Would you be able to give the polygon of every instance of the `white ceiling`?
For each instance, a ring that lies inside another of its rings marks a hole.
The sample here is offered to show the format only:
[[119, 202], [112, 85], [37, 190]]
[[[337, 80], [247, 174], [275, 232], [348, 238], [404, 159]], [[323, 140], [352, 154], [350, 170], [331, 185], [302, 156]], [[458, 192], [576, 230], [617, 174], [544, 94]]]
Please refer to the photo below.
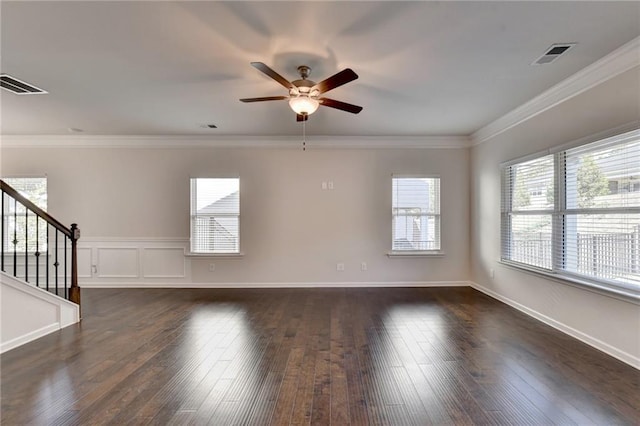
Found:
[[[251, 61], [262, 61], [290, 80], [296, 79], [296, 66], [304, 64], [312, 67], [311, 79], [319, 81], [349, 66], [361, 77], [329, 93], [329, 97], [365, 107], [359, 116], [324, 107], [310, 117], [306, 130], [310, 135], [380, 136], [469, 135], [640, 35], [640, 2], [168, 2], [1, 2], [1, 70], [50, 92], [43, 96], [18, 96], [1, 90], [1, 132], [6, 135], [42, 134], [53, 135], [68, 134], [68, 128], [84, 129], [84, 135], [300, 135], [300, 126], [285, 101], [244, 104], [238, 98], [287, 94], [285, 89], [249, 65]], [[577, 46], [551, 65], [530, 66], [553, 43], [577, 42]], [[202, 128], [206, 122], [218, 125], [216, 131]]]

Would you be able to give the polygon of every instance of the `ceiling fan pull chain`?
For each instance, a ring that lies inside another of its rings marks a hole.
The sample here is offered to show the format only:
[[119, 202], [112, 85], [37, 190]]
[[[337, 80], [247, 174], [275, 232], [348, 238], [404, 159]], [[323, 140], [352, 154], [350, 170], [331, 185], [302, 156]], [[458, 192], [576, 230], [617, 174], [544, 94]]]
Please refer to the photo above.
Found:
[[306, 151], [306, 121], [307, 120], [303, 121], [303, 139], [302, 143], [303, 151]]

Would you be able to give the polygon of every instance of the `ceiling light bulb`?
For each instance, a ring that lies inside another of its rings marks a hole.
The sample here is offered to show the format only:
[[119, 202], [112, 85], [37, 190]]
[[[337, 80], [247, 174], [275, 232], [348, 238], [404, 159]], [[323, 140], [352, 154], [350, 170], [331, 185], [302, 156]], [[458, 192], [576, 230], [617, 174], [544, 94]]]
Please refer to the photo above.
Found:
[[316, 99], [303, 95], [297, 97], [293, 97], [289, 100], [289, 104], [293, 111], [300, 115], [309, 115], [313, 113], [318, 109], [319, 103]]

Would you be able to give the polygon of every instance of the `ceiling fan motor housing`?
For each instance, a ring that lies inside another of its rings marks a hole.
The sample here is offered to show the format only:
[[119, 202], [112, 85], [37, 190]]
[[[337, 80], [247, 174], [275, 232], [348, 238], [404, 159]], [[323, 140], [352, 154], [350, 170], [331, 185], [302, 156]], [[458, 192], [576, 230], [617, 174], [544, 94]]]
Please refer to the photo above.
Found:
[[305, 65], [300, 65], [297, 69], [301, 77], [301, 79], [290, 82], [297, 88], [290, 90], [290, 95], [295, 96], [303, 95], [312, 96], [318, 96], [320, 91], [313, 91], [317, 93], [312, 93], [311, 88], [317, 84], [313, 81], [307, 79], [311, 72], [311, 68]]
[[302, 79], [307, 79], [310, 74], [311, 70], [311, 68], [305, 65], [301, 65], [297, 67], [298, 72], [300, 75]]
[[291, 83], [296, 87], [290, 90], [290, 96], [298, 96], [302, 95], [307, 96], [313, 96], [317, 97], [320, 93], [317, 89], [313, 90], [311, 89], [315, 86], [315, 82], [308, 80], [296, 80]]

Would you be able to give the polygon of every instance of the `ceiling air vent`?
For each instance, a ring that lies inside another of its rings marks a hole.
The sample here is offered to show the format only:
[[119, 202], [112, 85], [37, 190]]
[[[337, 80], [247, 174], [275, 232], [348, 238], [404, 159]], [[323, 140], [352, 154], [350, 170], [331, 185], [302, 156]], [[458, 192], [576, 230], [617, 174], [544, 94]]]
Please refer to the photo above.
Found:
[[7, 74], [0, 74], [0, 87], [11, 92], [15, 94], [21, 95], [40, 94], [46, 94], [47, 92], [30, 84], [23, 81], [17, 79]]
[[565, 53], [570, 49], [576, 45], [576, 43], [565, 43], [563, 44], [554, 44], [548, 48], [546, 52], [539, 58], [532, 63], [532, 65], [539, 65], [548, 64], [554, 62], [558, 58]]

